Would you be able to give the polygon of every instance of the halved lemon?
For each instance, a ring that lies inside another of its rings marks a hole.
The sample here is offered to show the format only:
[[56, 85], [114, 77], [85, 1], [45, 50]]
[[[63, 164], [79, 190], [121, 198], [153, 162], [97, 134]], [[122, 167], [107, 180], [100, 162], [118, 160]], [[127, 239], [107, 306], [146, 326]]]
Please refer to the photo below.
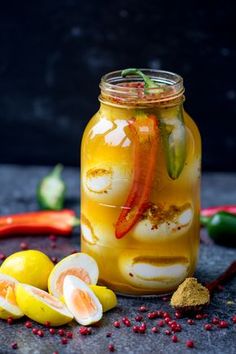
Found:
[[9, 317], [15, 318], [14, 319], [22, 317], [24, 315], [20, 308], [18, 306], [16, 302], [15, 293], [14, 289], [18, 281], [12, 277], [8, 276], [4, 274], [0, 274], [0, 318], [2, 319], [6, 319]]
[[40, 289], [26, 284], [22, 284], [18, 283], [15, 290], [16, 298], [17, 303], [24, 314], [28, 316], [31, 319], [39, 323], [44, 324], [49, 321], [51, 326], [59, 326], [70, 322], [73, 318], [72, 314], [68, 310], [64, 304], [59, 300], [46, 292]]
[[112, 290], [107, 288], [108, 287], [95, 285], [90, 285], [90, 287], [98, 298], [101, 304], [102, 304], [103, 312], [104, 312], [108, 311], [117, 306], [117, 298], [115, 294]]
[[60, 261], [54, 268], [51, 273], [48, 280], [48, 288], [50, 293], [55, 296], [59, 298], [63, 297], [63, 284], [64, 280], [67, 275], [73, 275], [79, 278], [88, 284], [96, 284], [98, 279], [98, 267], [96, 262], [93, 258], [88, 255], [84, 253], [76, 253], [69, 256]]
[[103, 312], [101, 303], [90, 288], [85, 282], [78, 278], [72, 275], [67, 275], [64, 280], [63, 289], [64, 300], [68, 308], [73, 315], [75, 319], [79, 324], [84, 325], [89, 325], [93, 323], [98, 322], [102, 317]]

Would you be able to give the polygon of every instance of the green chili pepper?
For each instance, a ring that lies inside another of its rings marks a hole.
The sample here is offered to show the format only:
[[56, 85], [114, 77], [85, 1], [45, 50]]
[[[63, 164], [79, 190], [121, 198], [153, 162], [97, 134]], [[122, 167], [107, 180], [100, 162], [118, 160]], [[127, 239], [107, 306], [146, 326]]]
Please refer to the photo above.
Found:
[[154, 93], [156, 94], [160, 93], [164, 91], [157, 82], [153, 81], [151, 78], [144, 74], [141, 70], [134, 68], [129, 68], [122, 71], [121, 74], [122, 77], [125, 77], [129, 75], [141, 76], [144, 81], [144, 93], [147, 94], [148, 94], [150, 89], [158, 88], [156, 89]]
[[182, 106], [172, 107], [161, 111], [160, 124], [166, 159], [167, 166], [167, 170], [169, 175], [173, 180], [177, 179], [183, 170], [186, 158], [186, 131], [185, 127], [183, 114], [183, 110]]
[[227, 245], [236, 245], [236, 215], [227, 212], [221, 211], [212, 216], [209, 220], [207, 224], [207, 228], [209, 236], [216, 242]]
[[38, 187], [37, 192], [37, 200], [40, 208], [48, 210], [61, 210], [64, 205], [64, 200], [66, 188], [65, 184], [61, 177], [61, 174], [63, 169], [63, 165], [59, 164], [55, 166], [55, 167], [49, 175], [43, 178]]

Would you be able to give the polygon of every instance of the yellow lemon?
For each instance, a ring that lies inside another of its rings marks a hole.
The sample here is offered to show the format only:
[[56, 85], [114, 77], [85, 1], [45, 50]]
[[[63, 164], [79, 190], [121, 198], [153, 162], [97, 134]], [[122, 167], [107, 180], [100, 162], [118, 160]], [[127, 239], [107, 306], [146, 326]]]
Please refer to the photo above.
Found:
[[9, 317], [15, 318], [14, 319], [22, 317], [24, 315], [20, 308], [17, 305], [15, 295], [15, 287], [18, 282], [17, 280], [9, 276], [2, 274], [0, 274], [0, 318], [2, 319], [6, 319]]
[[18, 283], [15, 290], [16, 300], [18, 305], [24, 314], [26, 315], [31, 319], [39, 323], [44, 324], [49, 321], [51, 326], [59, 326], [67, 323], [71, 321], [73, 317], [69, 311], [63, 303], [59, 300], [53, 296], [42, 290], [32, 286], [26, 284], [22, 284]]
[[2, 264], [0, 268], [0, 273], [2, 273], [13, 277], [20, 282], [32, 285], [41, 289], [47, 289], [47, 284], [49, 275], [52, 270], [54, 266], [52, 262], [47, 255], [39, 251], [35, 250], [27, 250], [25, 251], [17, 252], [9, 256]]
[[110, 289], [104, 286], [90, 285], [90, 287], [93, 291], [99, 300], [102, 305], [103, 311], [104, 312], [108, 311], [117, 306], [117, 298], [114, 292]]

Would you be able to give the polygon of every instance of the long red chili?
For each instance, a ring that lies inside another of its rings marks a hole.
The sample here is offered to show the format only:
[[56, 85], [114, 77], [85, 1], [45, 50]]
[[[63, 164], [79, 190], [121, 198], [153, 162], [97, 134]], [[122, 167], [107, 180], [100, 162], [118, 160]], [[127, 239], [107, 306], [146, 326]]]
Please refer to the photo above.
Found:
[[205, 208], [201, 209], [201, 216], [207, 217], [211, 217], [212, 216], [215, 214], [220, 211], [225, 211], [229, 213], [236, 214], [236, 205], [224, 205], [220, 206], [217, 206]]
[[158, 123], [157, 119], [154, 115], [150, 115], [147, 117], [139, 117], [129, 122], [129, 128], [133, 145], [134, 164], [133, 181], [129, 194], [124, 207], [123, 207], [115, 226], [115, 233], [117, 239], [121, 238], [126, 234], [127, 234], [140, 218], [150, 202], [150, 196], [156, 165], [157, 148], [159, 135], [158, 134]]
[[16, 214], [5, 216], [0, 216], [0, 237], [8, 236], [18, 234], [28, 234], [32, 235], [37, 234], [48, 234], [52, 233], [65, 236], [70, 235], [72, 231], [74, 226], [78, 226], [79, 222], [73, 210], [64, 210], [60, 211], [43, 211], [29, 212], [20, 214]]

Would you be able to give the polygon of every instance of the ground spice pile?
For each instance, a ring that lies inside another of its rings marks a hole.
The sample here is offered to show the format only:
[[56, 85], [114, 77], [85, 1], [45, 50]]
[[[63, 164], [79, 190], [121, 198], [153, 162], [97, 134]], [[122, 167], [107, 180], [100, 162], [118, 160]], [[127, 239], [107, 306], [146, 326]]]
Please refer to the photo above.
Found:
[[176, 308], [180, 308], [180, 309], [196, 307], [205, 305], [209, 303], [210, 299], [210, 295], [208, 289], [199, 283], [198, 283], [196, 278], [186, 278], [186, 279], [178, 288], [173, 294], [171, 300], [171, 305]]

